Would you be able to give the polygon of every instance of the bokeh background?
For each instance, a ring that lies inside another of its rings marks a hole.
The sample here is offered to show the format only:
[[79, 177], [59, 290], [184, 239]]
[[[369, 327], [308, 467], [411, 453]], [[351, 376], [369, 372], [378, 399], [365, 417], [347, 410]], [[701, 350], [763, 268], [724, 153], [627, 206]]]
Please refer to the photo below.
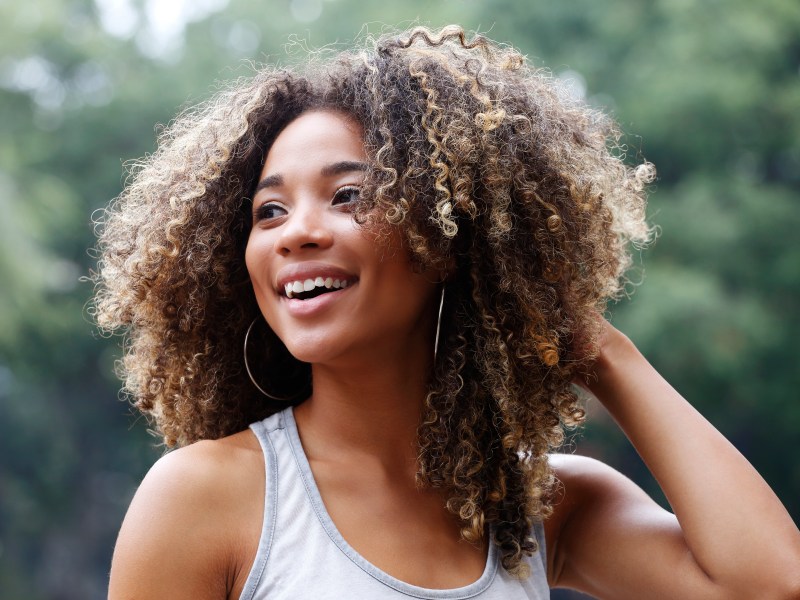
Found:
[[[211, 95], [219, 82], [251, 73], [248, 61], [289, 64], [309, 48], [347, 45], [358, 35], [390, 25], [458, 23], [519, 47], [535, 66], [548, 66], [573, 94], [613, 113], [625, 131], [630, 161], [652, 160], [660, 172], [650, 202], [650, 220], [662, 229], [656, 245], [637, 256], [632, 298], [612, 307], [613, 321], [631, 336], [663, 374], [736, 444], [771, 484], [796, 520], [800, 517], [800, 305], [800, 4], [794, 0], [572, 0], [568, 2], [516, 0], [388, 2], [345, 0], [3, 0], [0, 9], [0, 598], [103, 599], [116, 531], [138, 482], [162, 450], [119, 394], [112, 363], [120, 356], [120, 340], [100, 338], [85, 311], [92, 286], [80, 280], [92, 268], [93, 212], [119, 193], [125, 181], [124, 162], [153, 151], [159, 123], [168, 123], [178, 110]], [[590, 401], [590, 423], [571, 440], [578, 451], [600, 457], [629, 475], [664, 502], [635, 453], [600, 408]]]

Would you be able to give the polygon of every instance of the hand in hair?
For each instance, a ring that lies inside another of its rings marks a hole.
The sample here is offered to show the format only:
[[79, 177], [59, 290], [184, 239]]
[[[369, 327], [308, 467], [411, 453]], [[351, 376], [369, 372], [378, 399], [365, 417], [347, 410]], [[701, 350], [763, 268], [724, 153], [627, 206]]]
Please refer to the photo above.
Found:
[[581, 589], [599, 597], [684, 598], [800, 598], [800, 533], [777, 497], [744, 457], [652, 367], [626, 336], [605, 321], [598, 342], [597, 356], [590, 371], [577, 382], [600, 400], [637, 450], [663, 490], [674, 514], [661, 508], [630, 480], [600, 462], [575, 456], [555, 456], [552, 463], [563, 486], [564, 501], [554, 509], [554, 518], [547, 525], [551, 540], [558, 540], [550, 557], [551, 584]]

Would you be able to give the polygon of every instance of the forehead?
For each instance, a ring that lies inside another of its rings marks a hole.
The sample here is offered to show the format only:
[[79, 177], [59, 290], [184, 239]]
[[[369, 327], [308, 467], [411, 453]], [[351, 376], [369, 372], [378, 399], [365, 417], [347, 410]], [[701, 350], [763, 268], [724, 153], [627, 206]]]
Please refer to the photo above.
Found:
[[308, 167], [341, 160], [366, 161], [363, 138], [363, 131], [359, 123], [345, 113], [329, 110], [314, 110], [302, 114], [287, 125], [276, 138], [269, 150], [266, 157], [262, 175], [279, 174], [285, 171]]

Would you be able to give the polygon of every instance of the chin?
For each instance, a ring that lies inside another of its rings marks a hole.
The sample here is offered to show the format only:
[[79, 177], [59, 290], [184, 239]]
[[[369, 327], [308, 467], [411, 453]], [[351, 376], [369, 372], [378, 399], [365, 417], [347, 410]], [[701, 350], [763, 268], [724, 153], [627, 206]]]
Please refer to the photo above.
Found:
[[317, 339], [313, 337], [307, 338], [295, 339], [288, 343], [284, 342], [289, 352], [299, 361], [311, 364], [318, 364], [327, 363], [333, 361], [337, 358], [342, 356], [346, 349], [341, 343], [333, 343], [328, 339]]

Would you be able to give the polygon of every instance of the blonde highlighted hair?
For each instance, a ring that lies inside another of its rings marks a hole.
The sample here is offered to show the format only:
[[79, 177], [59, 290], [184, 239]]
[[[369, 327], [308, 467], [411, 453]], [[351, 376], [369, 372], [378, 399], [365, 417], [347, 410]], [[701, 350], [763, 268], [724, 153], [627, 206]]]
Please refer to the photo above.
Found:
[[[537, 549], [530, 525], [549, 514], [553, 479], [545, 454], [563, 442], [564, 428], [580, 423], [585, 416], [569, 382], [589, 364], [599, 328], [596, 316], [621, 290], [622, 275], [630, 263], [629, 243], [645, 243], [651, 233], [644, 220], [645, 186], [654, 176], [649, 163], [629, 168], [615, 151], [620, 132], [604, 114], [569, 99], [547, 72], [531, 68], [517, 51], [452, 26], [436, 31], [420, 28], [375, 39], [362, 48], [289, 69], [264, 68], [250, 79], [238, 81], [201, 106], [185, 111], [161, 135], [157, 152], [134, 165], [127, 187], [101, 218], [94, 310], [101, 329], [128, 334], [120, 373], [136, 406], [153, 419], [168, 447], [229, 435], [282, 407], [258, 394], [243, 369], [242, 341], [249, 323], [259, 314], [242, 256], [251, 224], [250, 199], [267, 151], [282, 127], [305, 111], [324, 107], [344, 111], [362, 124], [370, 165], [355, 217], [366, 226], [399, 227], [417, 265], [449, 272], [438, 355], [418, 433], [420, 483], [446, 490], [449, 510], [461, 519], [464, 538], [478, 541], [491, 523], [505, 569], [523, 576], [522, 556]], [[309, 387], [309, 368], [292, 358], [274, 335], [267, 335], [254, 346], [256, 377], [278, 395], [294, 396]]]

